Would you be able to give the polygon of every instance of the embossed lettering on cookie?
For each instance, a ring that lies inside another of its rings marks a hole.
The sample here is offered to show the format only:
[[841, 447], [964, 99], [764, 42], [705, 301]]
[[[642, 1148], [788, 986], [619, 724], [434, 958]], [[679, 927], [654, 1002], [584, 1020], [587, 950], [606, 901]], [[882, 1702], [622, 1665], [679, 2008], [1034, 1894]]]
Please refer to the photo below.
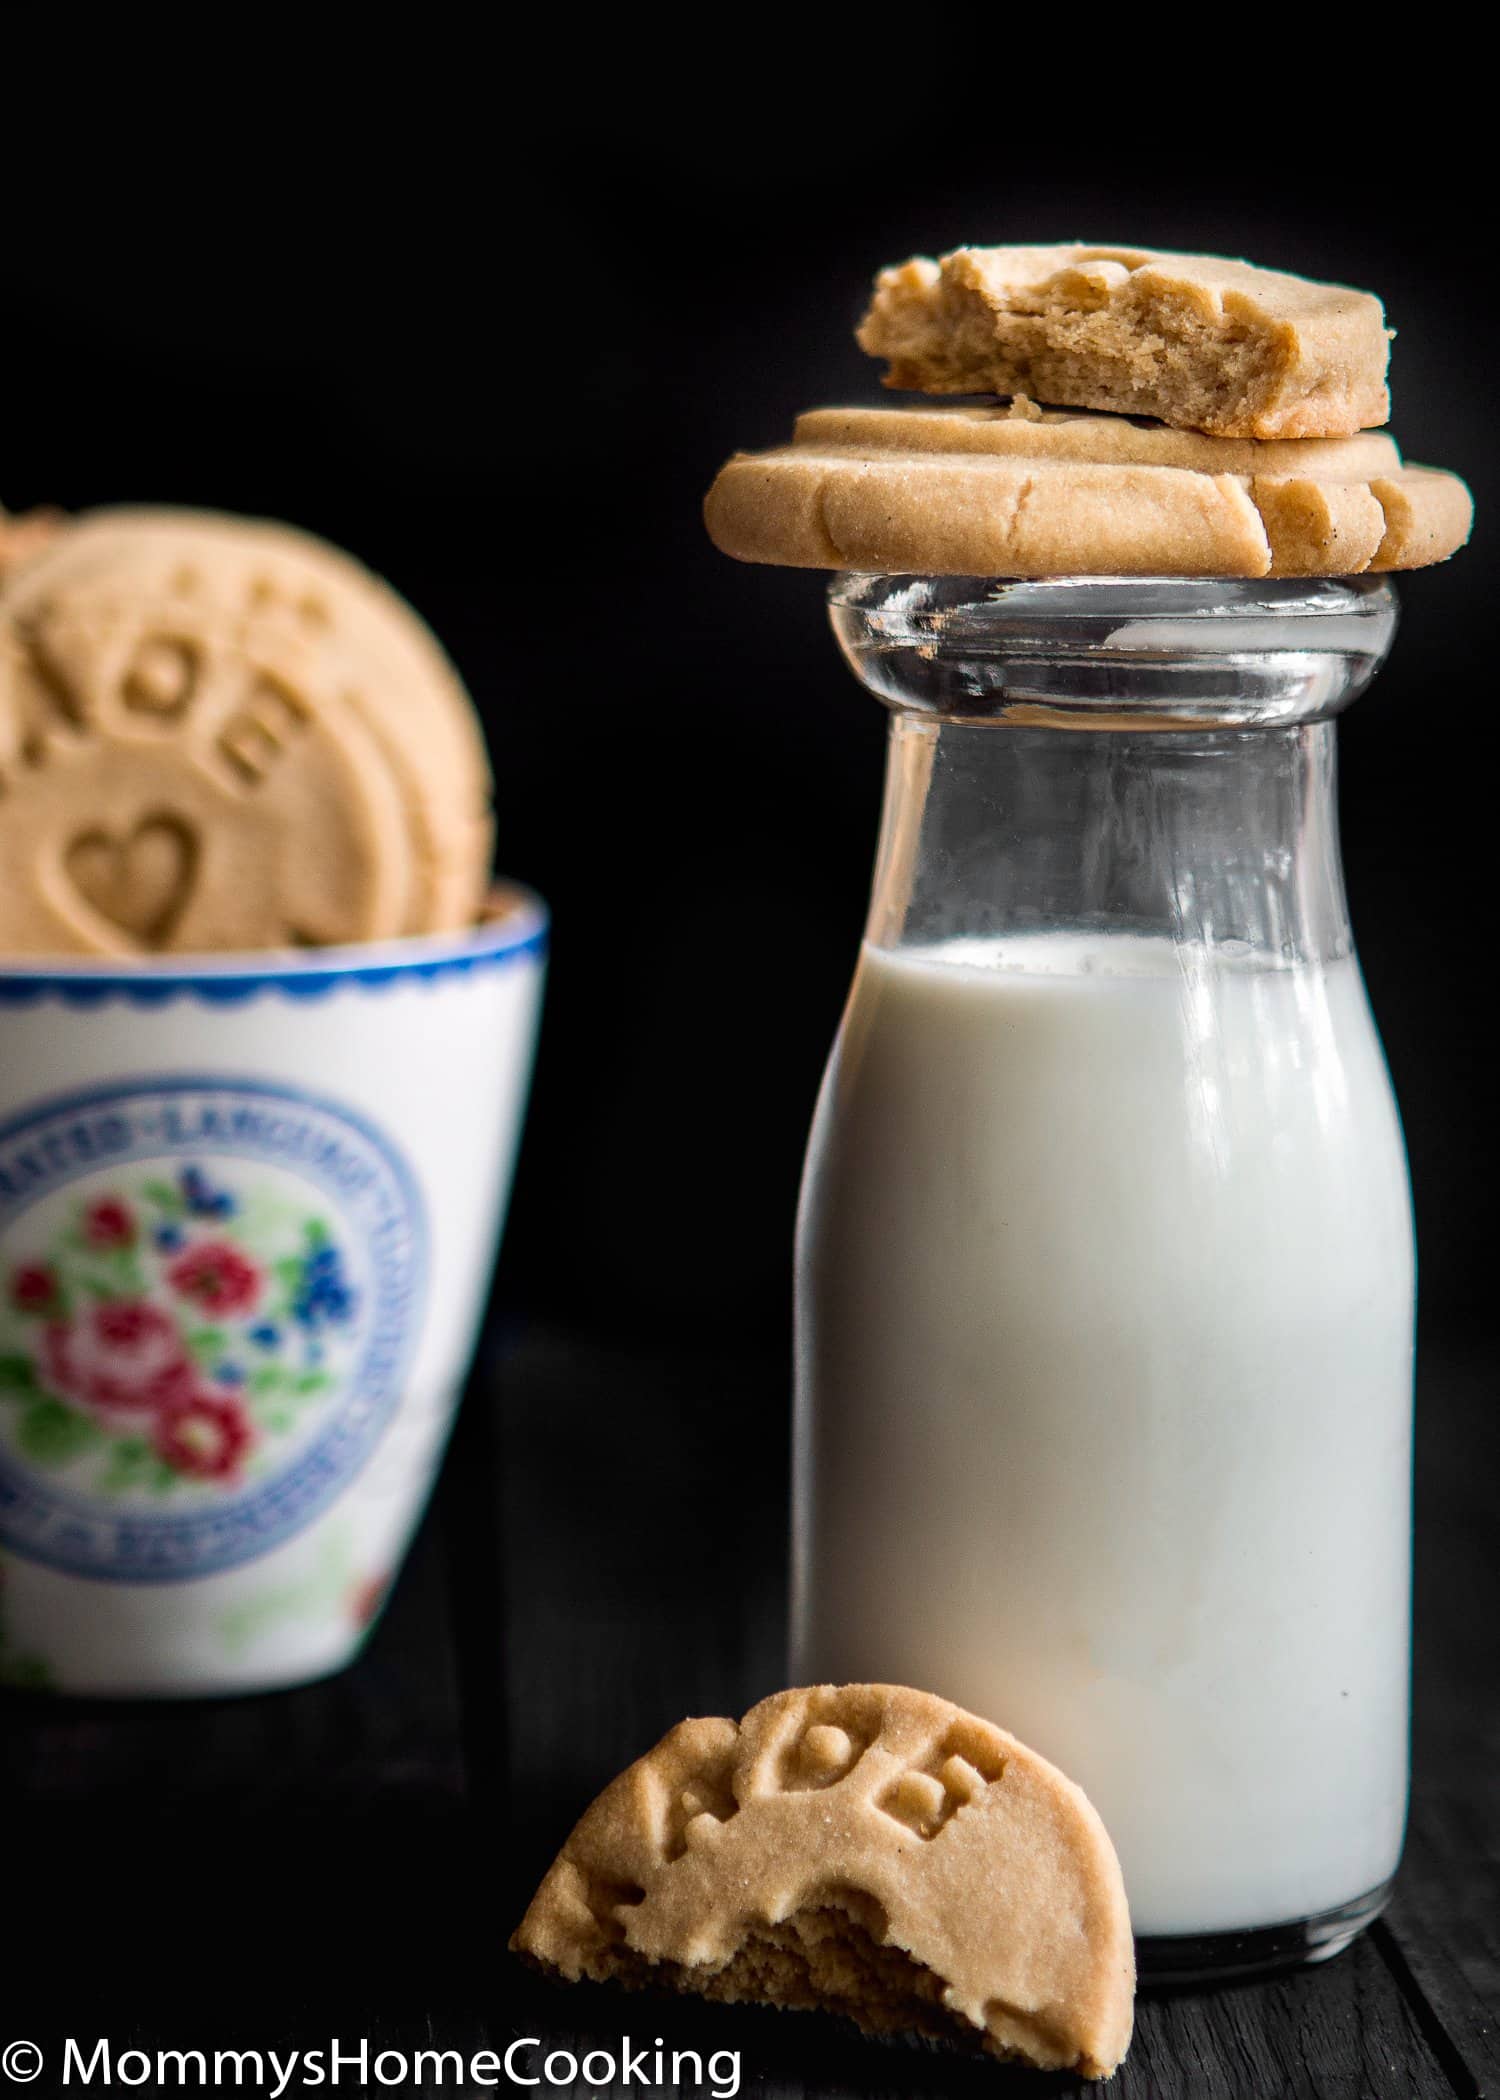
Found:
[[8, 527], [0, 554], [0, 782], [8, 881], [0, 895], [0, 948], [7, 956], [201, 953], [338, 944], [469, 928], [481, 912], [490, 858], [489, 769], [475, 714], [456, 672], [421, 619], [384, 583], [333, 547], [283, 525], [195, 511], [125, 508]]
[[73, 1093], [0, 1126], [0, 1542], [52, 1568], [113, 1582], [180, 1581], [254, 1560], [313, 1521], [369, 1455], [397, 1404], [420, 1310], [426, 1258], [421, 1200], [409, 1169], [385, 1137], [335, 1104], [280, 1087], [205, 1076]]

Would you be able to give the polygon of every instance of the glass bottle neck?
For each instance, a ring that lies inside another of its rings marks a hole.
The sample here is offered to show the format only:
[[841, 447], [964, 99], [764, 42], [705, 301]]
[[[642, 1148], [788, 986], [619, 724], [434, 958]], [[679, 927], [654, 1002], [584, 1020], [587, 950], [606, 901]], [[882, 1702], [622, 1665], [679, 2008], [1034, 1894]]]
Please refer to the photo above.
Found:
[[1384, 579], [1250, 582], [1182, 579], [972, 579], [841, 575], [829, 590], [833, 628], [855, 673], [893, 709], [885, 810], [868, 934], [879, 945], [928, 944], [1050, 931], [1137, 935], [1264, 965], [1333, 960], [1351, 947], [1338, 841], [1333, 717], [1369, 683], [1394, 636], [1395, 596]]
[[1330, 960], [1349, 951], [1350, 937], [1337, 834], [1334, 725], [1326, 720], [1267, 730], [1161, 734], [1014, 728], [897, 715], [891, 723], [885, 807], [867, 937], [882, 947], [997, 938], [1050, 930], [1142, 936], [1268, 963]]

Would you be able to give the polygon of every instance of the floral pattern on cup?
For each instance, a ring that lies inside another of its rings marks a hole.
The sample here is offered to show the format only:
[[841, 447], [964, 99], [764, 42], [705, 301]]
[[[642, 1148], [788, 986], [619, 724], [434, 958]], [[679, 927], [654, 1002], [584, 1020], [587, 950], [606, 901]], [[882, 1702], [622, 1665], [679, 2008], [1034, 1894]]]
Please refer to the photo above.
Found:
[[158, 1167], [82, 1197], [45, 1244], [27, 1249], [0, 1280], [0, 1406], [14, 1411], [7, 1438], [22, 1458], [45, 1470], [66, 1469], [70, 1482], [92, 1496], [176, 1499], [236, 1488], [270, 1467], [336, 1385], [361, 1302], [327, 1216], [247, 1177], [240, 1187], [195, 1162], [168, 1173]]

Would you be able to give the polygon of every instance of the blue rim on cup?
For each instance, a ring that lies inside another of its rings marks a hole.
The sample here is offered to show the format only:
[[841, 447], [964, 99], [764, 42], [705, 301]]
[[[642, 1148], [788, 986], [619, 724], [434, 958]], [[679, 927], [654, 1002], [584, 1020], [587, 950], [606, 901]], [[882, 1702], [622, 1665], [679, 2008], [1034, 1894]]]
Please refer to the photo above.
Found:
[[172, 955], [134, 959], [40, 958], [35, 962], [0, 959], [0, 1006], [30, 1005], [51, 996], [78, 1008], [118, 998], [139, 1005], [158, 1005], [173, 997], [192, 996], [220, 1004], [243, 1000], [271, 986], [294, 998], [313, 998], [350, 982], [374, 988], [411, 973], [423, 978], [504, 963], [527, 955], [546, 956], [551, 918], [540, 896], [524, 886], [507, 883], [492, 890], [489, 907], [480, 925], [453, 933], [411, 936], [341, 947], [257, 951], [224, 955]]

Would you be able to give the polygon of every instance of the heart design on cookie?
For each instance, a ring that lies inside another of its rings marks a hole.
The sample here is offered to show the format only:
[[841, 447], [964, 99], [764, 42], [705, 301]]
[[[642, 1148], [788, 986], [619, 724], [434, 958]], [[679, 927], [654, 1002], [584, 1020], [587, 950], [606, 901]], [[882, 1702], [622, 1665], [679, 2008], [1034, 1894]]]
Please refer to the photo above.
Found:
[[173, 814], [158, 812], [143, 816], [129, 832], [115, 834], [99, 825], [77, 835], [68, 848], [63, 861], [73, 888], [90, 909], [145, 950], [165, 948], [193, 893], [199, 862], [198, 838], [192, 827]]

